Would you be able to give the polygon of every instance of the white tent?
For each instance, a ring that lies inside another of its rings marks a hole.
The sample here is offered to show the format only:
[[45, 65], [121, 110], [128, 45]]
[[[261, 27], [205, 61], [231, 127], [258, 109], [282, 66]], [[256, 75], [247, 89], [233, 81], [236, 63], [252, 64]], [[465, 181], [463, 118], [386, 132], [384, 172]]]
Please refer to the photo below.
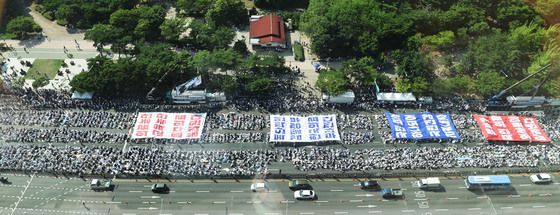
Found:
[[94, 92], [86, 92], [82, 93], [77, 91], [74, 91], [71, 98], [77, 100], [91, 100], [93, 96]]
[[395, 102], [416, 102], [416, 99], [412, 93], [377, 93], [377, 99], [378, 101]]

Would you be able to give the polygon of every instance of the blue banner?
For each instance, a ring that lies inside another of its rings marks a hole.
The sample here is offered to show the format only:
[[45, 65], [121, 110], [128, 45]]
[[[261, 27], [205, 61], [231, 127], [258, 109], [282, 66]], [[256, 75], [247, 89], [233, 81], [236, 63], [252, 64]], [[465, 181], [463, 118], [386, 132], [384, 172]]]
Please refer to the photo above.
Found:
[[392, 139], [411, 139], [415, 140], [428, 139], [460, 139], [460, 137], [453, 122], [448, 114], [421, 113], [411, 114], [394, 114], [387, 112], [385, 113], [392, 131]]

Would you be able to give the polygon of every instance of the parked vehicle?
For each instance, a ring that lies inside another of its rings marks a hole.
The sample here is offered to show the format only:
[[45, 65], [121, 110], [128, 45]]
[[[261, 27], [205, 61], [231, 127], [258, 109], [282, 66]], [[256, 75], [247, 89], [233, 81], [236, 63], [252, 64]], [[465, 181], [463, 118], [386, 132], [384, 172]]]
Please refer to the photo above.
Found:
[[293, 191], [300, 190], [312, 190], [312, 186], [310, 185], [308, 180], [291, 180], [289, 183], [289, 189]]
[[540, 173], [538, 174], [534, 174], [530, 176], [530, 180], [534, 183], [536, 184], [541, 183], [548, 183], [552, 182], [552, 178], [550, 174], [544, 173]]
[[442, 188], [440, 181], [438, 177], [427, 177], [429, 178], [421, 179], [416, 182], [420, 189], [431, 190], [438, 190]]
[[298, 200], [311, 200], [315, 199], [316, 196], [314, 191], [312, 190], [298, 190], [294, 192], [294, 198]]
[[382, 191], [382, 198], [389, 199], [398, 199], [403, 198], [404, 195], [401, 189], [388, 188], [384, 188]]

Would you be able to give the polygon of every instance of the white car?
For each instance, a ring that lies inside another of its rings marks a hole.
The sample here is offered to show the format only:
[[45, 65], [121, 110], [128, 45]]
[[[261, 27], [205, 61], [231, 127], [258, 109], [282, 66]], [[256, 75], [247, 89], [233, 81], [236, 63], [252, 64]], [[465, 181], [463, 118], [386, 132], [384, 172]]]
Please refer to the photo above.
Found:
[[294, 192], [294, 198], [298, 200], [310, 200], [315, 199], [315, 192], [312, 190], [299, 190]]
[[267, 184], [260, 182], [262, 183], [257, 183], [251, 184], [251, 191], [256, 192], [264, 192], [269, 190], [267, 189], [269, 189]]
[[548, 183], [552, 181], [552, 179], [550, 175], [546, 173], [538, 173], [540, 174], [535, 174], [530, 176], [530, 180], [534, 183]]

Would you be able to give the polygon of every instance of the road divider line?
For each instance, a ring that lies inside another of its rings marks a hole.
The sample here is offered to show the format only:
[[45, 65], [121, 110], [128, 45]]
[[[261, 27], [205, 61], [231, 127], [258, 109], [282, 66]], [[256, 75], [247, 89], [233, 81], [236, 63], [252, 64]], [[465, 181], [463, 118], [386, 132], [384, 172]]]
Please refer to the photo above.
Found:
[[318, 200], [314, 202], [318, 203], [328, 203], [328, 201], [324, 200]]
[[435, 209], [435, 211], [449, 211], [449, 209]]
[[113, 202], [107, 202], [107, 204], [120, 204], [123, 202], [115, 202], [111, 201]]
[[227, 202], [223, 201], [214, 201], [213, 204], [224, 204]]
[[500, 209], [504, 210], [505, 209], [513, 209], [513, 207], [501, 207]]
[[401, 210], [401, 212], [406, 213], [411, 213], [416, 211], [414, 210]]
[[454, 197], [449, 197], [446, 199], [451, 200], [457, 200], [460, 198]]
[[139, 193], [143, 191], [130, 191], [128, 192], [135, 193]]
[[142, 196], [139, 198], [146, 199], [158, 199], [162, 197], [158, 196]]
[[349, 202], [363, 202], [363, 200], [359, 199], [361, 200], [349, 200]]
[[190, 202], [176, 202], [179, 204], [190, 204]]
[[286, 200], [283, 200], [279, 202], [283, 203], [294, 203], [294, 201]]
[[546, 206], [541, 205], [538, 205], [534, 206], [531, 207], [535, 208], [543, 208]]
[[519, 186], [523, 187], [527, 186], [531, 186], [531, 184], [520, 184]]
[[243, 191], [237, 190], [233, 190], [229, 192], [234, 193], [241, 193], [245, 191]]
[[481, 210], [481, 208], [469, 208], [466, 210]]
[[359, 205], [356, 207], [361, 208], [375, 208], [378, 206], [374, 205]]
[[335, 211], [334, 214], [348, 214], [348, 212], [344, 211]]
[[511, 195], [509, 197], [514, 198], [518, 198], [521, 196], [519, 195]]
[[550, 193], [542, 193], [544, 194], [539, 194], [539, 196], [552, 196], [552, 194]]
[[466, 187], [457, 187], [460, 189], [466, 189]]
[[368, 213], [373, 213], [371, 214], [376, 213], [381, 213], [384, 211], [368, 211]]
[[332, 192], [341, 192], [345, 191], [341, 189], [338, 189], [334, 190], [329, 190]]
[[489, 197], [485, 196], [479, 196], [475, 198], [482, 199], [486, 199]]
[[305, 215], [311, 215], [315, 213], [313, 212], [301, 212], [298, 214]]
[[205, 190], [203, 191], [196, 191], [196, 193], [208, 193], [211, 191]]
[[361, 197], [371, 197], [375, 195], [373, 194], [358, 194], [354, 196]]
[[416, 201], [426, 201], [428, 199], [424, 198], [422, 199], [413, 199]]

